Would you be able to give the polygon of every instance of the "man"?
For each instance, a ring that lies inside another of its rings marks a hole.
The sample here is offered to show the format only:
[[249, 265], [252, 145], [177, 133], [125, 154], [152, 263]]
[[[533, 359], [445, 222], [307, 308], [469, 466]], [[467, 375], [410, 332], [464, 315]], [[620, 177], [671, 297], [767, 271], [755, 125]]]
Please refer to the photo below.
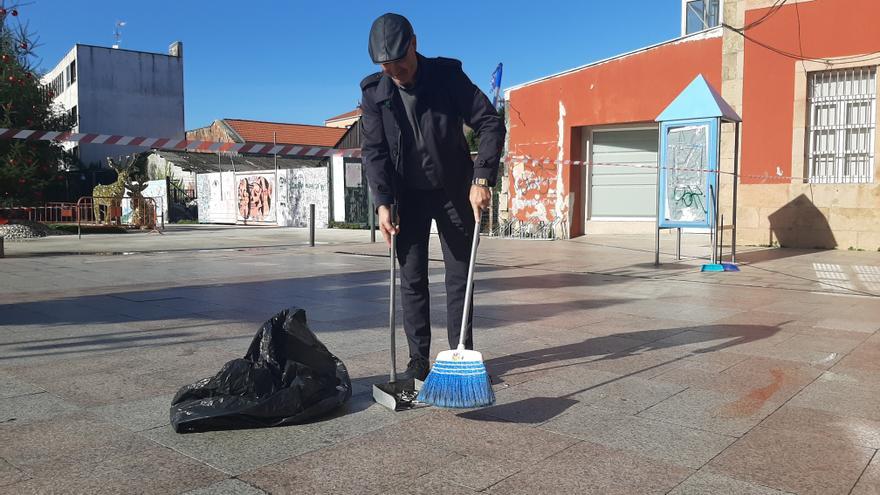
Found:
[[[393, 233], [397, 235], [397, 256], [399, 262], [404, 325], [411, 357], [404, 377], [423, 379], [428, 375], [431, 333], [428, 282], [428, 244], [432, 219], [436, 221], [446, 270], [447, 330], [451, 349], [457, 346], [464, 303], [471, 242], [476, 220], [481, 210], [489, 206], [491, 188], [495, 183], [505, 131], [503, 122], [487, 98], [463, 73], [460, 61], [443, 58], [426, 58], [417, 52], [416, 37], [408, 20], [402, 16], [388, 13], [375, 20], [370, 30], [369, 51], [372, 61], [381, 66], [381, 71], [362, 80], [362, 155], [373, 197], [378, 208], [379, 227], [387, 243]], [[472, 161], [463, 133], [463, 122], [473, 129], [481, 139], [477, 159]], [[391, 204], [399, 204], [398, 218], [391, 219]], [[469, 320], [466, 347], [472, 349], [471, 324]]]

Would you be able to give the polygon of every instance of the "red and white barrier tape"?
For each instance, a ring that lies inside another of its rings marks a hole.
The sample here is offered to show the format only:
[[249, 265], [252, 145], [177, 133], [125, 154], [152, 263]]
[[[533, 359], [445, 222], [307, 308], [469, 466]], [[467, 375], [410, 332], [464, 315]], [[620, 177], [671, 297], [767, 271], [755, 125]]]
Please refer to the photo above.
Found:
[[[519, 163], [537, 165], [589, 166], [598, 167], [636, 168], [654, 170], [658, 170], [658, 165], [650, 164], [626, 163], [613, 163], [593, 162], [573, 160], [563, 160], [544, 158], [537, 158], [526, 155], [508, 155], [507, 158], [508, 163]], [[701, 172], [712, 173], [716, 172], [725, 175], [736, 176], [742, 178], [781, 181], [787, 180], [806, 181], [805, 177], [787, 176], [780, 173], [770, 175], [768, 174], [762, 175], [734, 173], [729, 171], [722, 171], [699, 168], [675, 167], [661, 167], [667, 170]]]
[[[340, 149], [327, 147], [292, 145], [274, 145], [270, 143], [236, 143], [166, 138], [137, 137], [88, 133], [11, 129], [0, 128], [0, 139], [16, 139], [34, 141], [74, 142], [84, 144], [91, 144], [139, 146], [162, 150], [210, 153], [228, 152], [273, 155], [303, 158], [338, 156], [357, 158], [361, 156], [361, 149]], [[604, 163], [573, 160], [562, 160], [510, 154], [504, 159], [509, 163], [526, 163], [534, 165], [551, 165], [635, 168], [658, 170], [658, 165], [648, 164]], [[741, 178], [771, 181], [806, 181], [805, 177], [786, 176], [779, 173], [773, 175], [735, 174]], [[678, 171], [715, 172], [707, 169], [696, 168], [664, 167]], [[734, 172], [720, 171], [724, 175], [734, 175]]]
[[16, 139], [34, 141], [74, 142], [82, 144], [91, 144], [141, 146], [153, 149], [212, 153], [221, 152], [230, 152], [275, 155], [291, 157], [323, 157], [340, 155], [344, 157], [360, 157], [360, 149], [337, 149], [328, 147], [291, 145], [274, 145], [270, 143], [235, 143], [165, 138], [138, 137], [87, 133], [10, 129], [0, 128], [0, 139]]

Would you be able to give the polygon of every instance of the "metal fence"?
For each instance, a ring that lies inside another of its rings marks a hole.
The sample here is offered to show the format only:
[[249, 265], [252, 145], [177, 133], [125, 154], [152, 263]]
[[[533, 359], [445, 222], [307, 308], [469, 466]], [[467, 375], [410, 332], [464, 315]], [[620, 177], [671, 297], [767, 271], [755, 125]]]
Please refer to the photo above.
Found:
[[161, 198], [143, 197], [137, 198], [99, 197], [83, 196], [76, 203], [64, 202], [51, 202], [41, 206], [13, 207], [0, 208], [0, 218], [26, 220], [49, 224], [108, 225], [145, 228], [164, 227], [164, 218], [160, 213]]
[[509, 220], [499, 221], [497, 226], [488, 234], [492, 237], [516, 239], [547, 240], [552, 240], [556, 239], [556, 230], [561, 221], [557, 220], [548, 222], [534, 219], [526, 220], [511, 219]]
[[13, 207], [8, 207], [0, 208], [0, 217], [8, 219], [27, 220], [45, 223], [76, 223], [76, 204], [63, 202], [50, 202], [43, 206]]

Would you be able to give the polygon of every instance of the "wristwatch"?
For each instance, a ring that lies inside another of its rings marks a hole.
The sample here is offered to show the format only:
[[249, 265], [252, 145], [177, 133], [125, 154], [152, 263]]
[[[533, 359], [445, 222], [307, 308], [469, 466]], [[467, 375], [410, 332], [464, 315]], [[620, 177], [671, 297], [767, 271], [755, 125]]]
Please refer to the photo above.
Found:
[[488, 179], [484, 178], [474, 178], [472, 182], [475, 185], [489, 188], [490, 187]]

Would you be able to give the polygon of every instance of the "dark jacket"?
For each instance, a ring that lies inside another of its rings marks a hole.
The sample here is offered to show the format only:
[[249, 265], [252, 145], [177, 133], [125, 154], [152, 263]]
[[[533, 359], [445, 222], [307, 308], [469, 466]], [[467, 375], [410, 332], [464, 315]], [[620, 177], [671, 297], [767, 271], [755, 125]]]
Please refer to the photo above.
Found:
[[[428, 58], [418, 55], [419, 84], [427, 85], [422, 90], [417, 112], [430, 157], [440, 173], [444, 187], [451, 196], [467, 190], [474, 177], [488, 179], [490, 186], [495, 184], [505, 133], [504, 123], [486, 96], [469, 79], [462, 70], [460, 61], [446, 58]], [[376, 206], [392, 204], [398, 196], [403, 180], [404, 167], [401, 161], [401, 126], [409, 124], [396, 86], [391, 78], [380, 73], [371, 74], [361, 82], [362, 96], [361, 106], [362, 146], [362, 159]], [[478, 155], [475, 161], [471, 159], [463, 131], [463, 122], [473, 129], [480, 138]]]

